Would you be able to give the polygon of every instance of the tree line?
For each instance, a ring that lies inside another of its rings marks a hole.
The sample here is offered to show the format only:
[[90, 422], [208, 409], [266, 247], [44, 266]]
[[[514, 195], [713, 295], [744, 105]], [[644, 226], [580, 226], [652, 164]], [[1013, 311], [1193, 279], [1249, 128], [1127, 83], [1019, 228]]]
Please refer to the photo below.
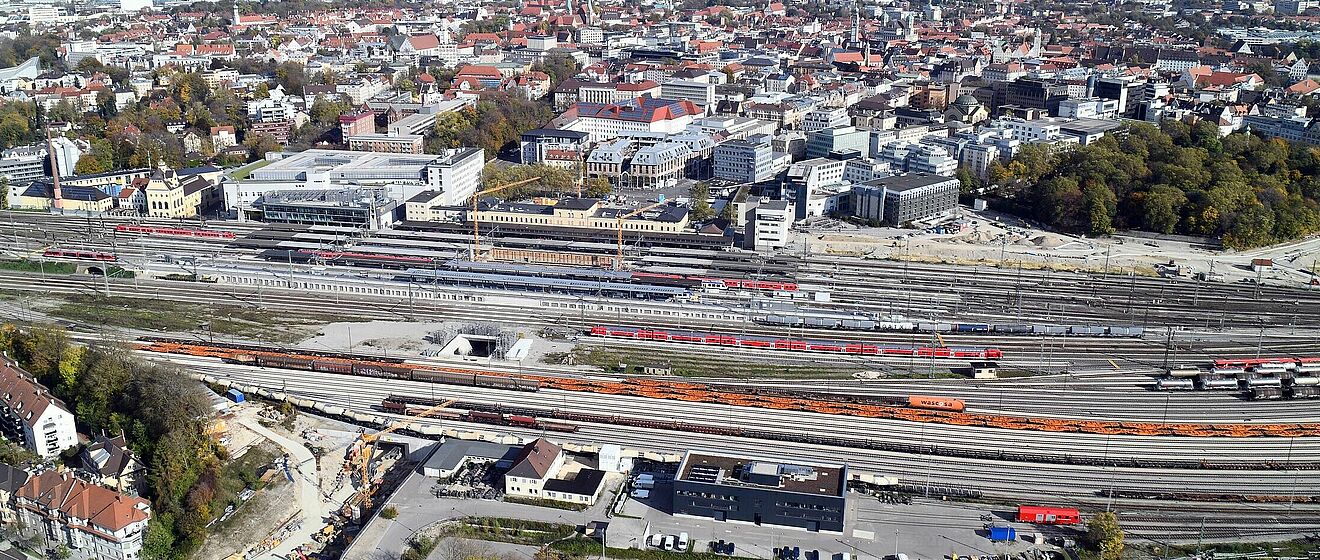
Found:
[[1227, 248], [1240, 249], [1262, 246], [1305, 236], [1320, 230], [1320, 148], [1239, 132], [1220, 138], [1217, 126], [1205, 120], [1191, 126], [1179, 121], [1167, 121], [1158, 126], [1133, 124], [1088, 146], [1059, 150], [1040, 144], [1025, 145], [1007, 165], [991, 164], [990, 183], [999, 186], [1008, 208], [1065, 231], [1095, 235], [1109, 234], [1121, 228], [1219, 238]]
[[143, 557], [149, 560], [185, 558], [199, 548], [206, 536], [206, 526], [217, 513], [213, 500], [227, 451], [204, 433], [211, 412], [202, 386], [175, 369], [147, 363], [132, 357], [125, 348], [111, 345], [79, 346], [72, 344], [66, 332], [56, 327], [33, 327], [22, 331], [12, 324], [0, 325], [0, 348], [45, 386], [74, 413], [79, 431], [90, 434], [125, 434], [131, 448], [146, 466], [147, 480], [144, 496], [153, 502], [153, 517], [145, 534]]

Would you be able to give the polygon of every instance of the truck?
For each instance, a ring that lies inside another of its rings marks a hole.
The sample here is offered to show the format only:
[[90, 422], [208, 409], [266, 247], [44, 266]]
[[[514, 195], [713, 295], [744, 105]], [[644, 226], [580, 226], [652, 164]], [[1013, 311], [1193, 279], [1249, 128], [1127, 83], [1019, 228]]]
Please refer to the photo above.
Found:
[[992, 526], [988, 528], [990, 540], [998, 542], [1007, 541], [1012, 541], [1016, 540], [1016, 532], [1014, 528], [1005, 526]]

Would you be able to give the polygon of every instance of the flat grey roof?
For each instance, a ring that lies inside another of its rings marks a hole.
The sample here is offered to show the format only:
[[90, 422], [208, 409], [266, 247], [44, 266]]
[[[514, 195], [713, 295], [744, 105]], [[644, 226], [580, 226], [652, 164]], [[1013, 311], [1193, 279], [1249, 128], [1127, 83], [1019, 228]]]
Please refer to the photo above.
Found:
[[881, 186], [890, 191], [899, 192], [944, 183], [956, 179], [955, 177], [929, 174], [925, 173], [909, 173], [867, 181], [864, 185], [873, 186]]
[[422, 468], [444, 471], [451, 471], [457, 468], [469, 458], [490, 460], [496, 462], [507, 461], [511, 464], [517, 457], [520, 451], [520, 446], [500, 444], [489, 442], [471, 440], [449, 439], [443, 443], [437, 445], [435, 450], [425, 462]]

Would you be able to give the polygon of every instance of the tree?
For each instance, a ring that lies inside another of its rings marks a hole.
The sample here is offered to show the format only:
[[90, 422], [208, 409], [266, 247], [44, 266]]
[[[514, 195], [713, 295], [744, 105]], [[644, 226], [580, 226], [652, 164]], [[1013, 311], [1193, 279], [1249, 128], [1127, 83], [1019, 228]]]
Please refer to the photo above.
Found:
[[97, 93], [97, 113], [104, 120], [108, 120], [115, 117], [118, 113], [118, 109], [114, 92], [109, 89], [103, 89]]
[[1106, 511], [1095, 516], [1088, 524], [1087, 543], [1093, 549], [1101, 553], [1101, 560], [1121, 560], [1124, 548], [1124, 533], [1118, 522], [1117, 515], [1111, 511]]
[[980, 182], [967, 166], [959, 166], [956, 176], [960, 183], [960, 192], [962, 196], [972, 196], [977, 192], [980, 187]]
[[267, 153], [281, 151], [282, 147], [274, 138], [266, 134], [252, 134], [243, 140], [244, 147], [248, 149], [250, 153], [250, 161], [255, 161], [264, 158]]
[[75, 173], [79, 175], [102, 173], [110, 170], [103, 166], [101, 161], [90, 152], [81, 155], [75, 165]]
[[691, 220], [697, 222], [703, 222], [714, 217], [714, 212], [707, 200], [710, 196], [708, 186], [703, 182], [698, 182], [691, 187], [689, 194], [691, 199], [689, 212]]
[[1082, 189], [1083, 204], [1086, 217], [1086, 229], [1093, 235], [1106, 235], [1114, 232], [1113, 222], [1117, 209], [1117, 202], [1114, 192], [1102, 183], [1093, 181], [1087, 183]]
[[8, 209], [9, 180], [7, 176], [0, 176], [0, 209]]
[[266, 99], [270, 97], [269, 84], [265, 82], [261, 82], [254, 88], [253, 97], [256, 99]]
[[583, 196], [590, 198], [604, 198], [612, 192], [612, 186], [608, 180], [603, 177], [593, 177], [586, 180], [583, 191]]

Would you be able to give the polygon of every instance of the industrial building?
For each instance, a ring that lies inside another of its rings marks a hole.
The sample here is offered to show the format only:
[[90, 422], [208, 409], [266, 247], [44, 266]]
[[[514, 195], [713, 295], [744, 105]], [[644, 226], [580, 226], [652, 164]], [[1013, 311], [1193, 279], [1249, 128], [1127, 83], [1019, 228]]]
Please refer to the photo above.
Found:
[[929, 218], [956, 209], [961, 183], [954, 177], [921, 173], [912, 173], [877, 179], [853, 189], [852, 200], [853, 213], [860, 218], [879, 221], [892, 225], [900, 225]]
[[688, 451], [680, 464], [674, 483], [673, 509], [675, 515], [706, 518], [722, 521], [795, 527], [822, 532], [842, 533], [844, 528], [848, 466], [840, 464], [821, 464], [784, 458], [774, 459], [739, 457], [701, 451]]

